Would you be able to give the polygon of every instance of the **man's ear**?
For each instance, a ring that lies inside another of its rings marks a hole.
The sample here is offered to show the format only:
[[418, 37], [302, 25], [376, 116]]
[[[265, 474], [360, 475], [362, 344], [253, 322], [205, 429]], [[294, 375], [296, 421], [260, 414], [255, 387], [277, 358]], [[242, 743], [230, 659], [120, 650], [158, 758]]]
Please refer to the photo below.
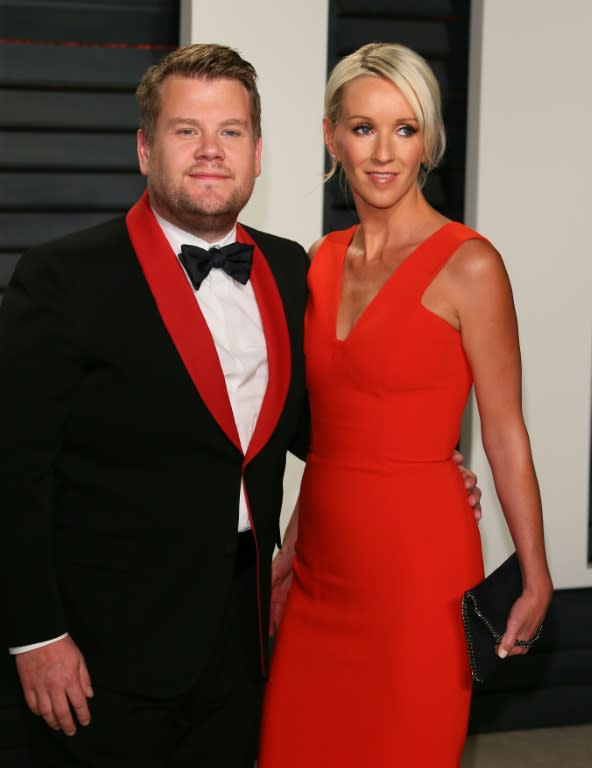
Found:
[[142, 129], [138, 129], [137, 134], [137, 152], [140, 172], [145, 176], [148, 175], [150, 163], [150, 144]]
[[256, 142], [256, 174], [257, 178], [261, 173], [262, 147], [262, 137], [260, 136]]

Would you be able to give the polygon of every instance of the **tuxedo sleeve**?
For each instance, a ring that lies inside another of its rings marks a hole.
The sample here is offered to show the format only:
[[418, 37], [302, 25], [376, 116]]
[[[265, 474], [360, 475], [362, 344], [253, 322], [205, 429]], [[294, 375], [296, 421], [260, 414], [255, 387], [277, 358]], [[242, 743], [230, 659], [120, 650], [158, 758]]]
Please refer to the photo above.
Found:
[[301, 460], [305, 461], [309, 449], [310, 437], [310, 414], [309, 401], [306, 392], [303, 400], [297, 428], [293, 436], [289, 447], [289, 451]]
[[42, 248], [21, 258], [0, 308], [0, 395], [3, 408], [3, 417], [0, 435], [0, 481], [2, 528], [0, 540], [0, 574], [3, 593], [1, 625], [4, 645], [15, 647], [39, 642], [67, 633], [54, 564], [52, 535], [53, 519], [52, 499], [55, 489], [55, 468], [61, 445], [70, 402], [81, 376], [74, 336], [75, 328], [70, 309], [71, 301], [64, 274]]

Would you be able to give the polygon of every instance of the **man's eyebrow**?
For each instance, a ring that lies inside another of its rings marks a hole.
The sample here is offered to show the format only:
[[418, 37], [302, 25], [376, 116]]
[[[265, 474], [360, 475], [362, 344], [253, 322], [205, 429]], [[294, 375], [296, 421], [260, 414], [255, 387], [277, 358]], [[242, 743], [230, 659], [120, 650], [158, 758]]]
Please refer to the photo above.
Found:
[[[199, 126], [201, 120], [193, 118], [175, 117], [168, 121], [168, 126], [174, 126], [180, 124]], [[248, 121], [238, 117], [236, 118], [228, 118], [220, 122], [219, 125], [223, 126], [234, 125], [240, 125], [241, 127], [248, 128]]]
[[199, 121], [195, 119], [191, 118], [177, 117], [169, 119], [168, 124], [170, 126], [172, 126], [183, 123], [183, 124], [198, 125]]
[[228, 119], [221, 121], [220, 125], [239, 125], [247, 129], [249, 125], [247, 121], [241, 118], [228, 118]]

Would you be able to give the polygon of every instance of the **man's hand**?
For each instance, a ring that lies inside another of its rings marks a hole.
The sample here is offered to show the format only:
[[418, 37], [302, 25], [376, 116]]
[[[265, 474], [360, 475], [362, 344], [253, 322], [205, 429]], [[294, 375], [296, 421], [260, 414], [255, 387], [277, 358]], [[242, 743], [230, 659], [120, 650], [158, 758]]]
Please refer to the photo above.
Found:
[[464, 457], [459, 451], [455, 450], [452, 457], [453, 460], [457, 465], [463, 479], [464, 485], [468, 495], [468, 501], [473, 510], [476, 522], [480, 521], [482, 514], [480, 501], [482, 493], [477, 484], [477, 476], [470, 470], [463, 466]]
[[292, 563], [294, 555], [294, 550], [290, 548], [282, 548], [275, 557], [272, 563], [272, 571], [271, 584], [272, 588], [271, 597], [269, 635], [272, 638], [277, 632], [283, 613], [287, 597], [292, 581]]
[[27, 704], [34, 714], [41, 715], [49, 726], [55, 730], [61, 730], [67, 735], [73, 735], [76, 731], [73, 712], [81, 726], [89, 725], [90, 715], [87, 699], [93, 696], [90, 677], [83, 657], [78, 648], [69, 636], [41, 647], [15, 655], [16, 665]]

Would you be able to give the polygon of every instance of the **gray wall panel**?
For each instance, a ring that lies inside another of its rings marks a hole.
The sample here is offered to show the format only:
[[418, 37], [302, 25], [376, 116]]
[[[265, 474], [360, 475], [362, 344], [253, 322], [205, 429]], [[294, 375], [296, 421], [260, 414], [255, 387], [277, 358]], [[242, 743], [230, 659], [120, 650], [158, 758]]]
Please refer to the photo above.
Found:
[[390, 41], [402, 43], [416, 50], [425, 56], [436, 57], [445, 57], [451, 54], [452, 42], [449, 25], [446, 21], [411, 20], [402, 20], [398, 18], [378, 18], [361, 16], [353, 18], [343, 18], [338, 26], [336, 40], [337, 49], [343, 54], [351, 52], [367, 42], [376, 41]]
[[150, 49], [100, 47], [86, 47], [34, 44], [7, 44], [0, 45], [0, 86], [18, 86], [27, 88], [43, 86], [52, 88], [79, 89], [84, 86], [89, 89], [134, 91], [139, 79], [147, 67], [161, 58], [165, 51]]
[[19, 168], [24, 171], [54, 169], [95, 171], [99, 169], [131, 171], [137, 168], [135, 135], [86, 133], [80, 134], [66, 132], [62, 133], [16, 132], [0, 131], [0, 169], [6, 170]]
[[116, 215], [120, 211], [114, 210], [101, 213], [81, 212], [72, 211], [61, 213], [20, 212], [14, 213], [0, 213], [0, 236], [7, 250], [14, 251], [21, 251], [29, 247], [99, 223]]
[[125, 209], [131, 200], [138, 198], [145, 188], [145, 180], [135, 168], [129, 173], [110, 174], [106, 173], [0, 173], [0, 209], [11, 210], [67, 210], [76, 206], [80, 209], [97, 210]]
[[391, 16], [395, 14], [401, 18], [410, 17], [449, 17], [454, 16], [464, 18], [468, 16], [468, 3], [464, 0], [414, 0], [410, 2], [406, 0], [366, 0], [362, 2], [358, 0], [339, 0], [338, 5], [340, 13], [344, 15], [357, 15], [362, 14], [366, 16]]
[[165, 0], [64, 0], [55, 3], [49, 0], [9, 0], [2, 3], [2, 36], [7, 37], [25, 37], [36, 40], [73, 41], [80, 43], [92, 43], [109, 41], [130, 44], [158, 44], [177, 37], [179, 11], [176, 3]]
[[20, 90], [0, 89], [0, 128], [20, 129], [24, 128], [63, 129], [85, 131], [135, 131], [137, 124], [137, 111], [135, 100], [131, 98], [129, 92], [93, 92], [69, 91], [63, 92], [36, 90]]

